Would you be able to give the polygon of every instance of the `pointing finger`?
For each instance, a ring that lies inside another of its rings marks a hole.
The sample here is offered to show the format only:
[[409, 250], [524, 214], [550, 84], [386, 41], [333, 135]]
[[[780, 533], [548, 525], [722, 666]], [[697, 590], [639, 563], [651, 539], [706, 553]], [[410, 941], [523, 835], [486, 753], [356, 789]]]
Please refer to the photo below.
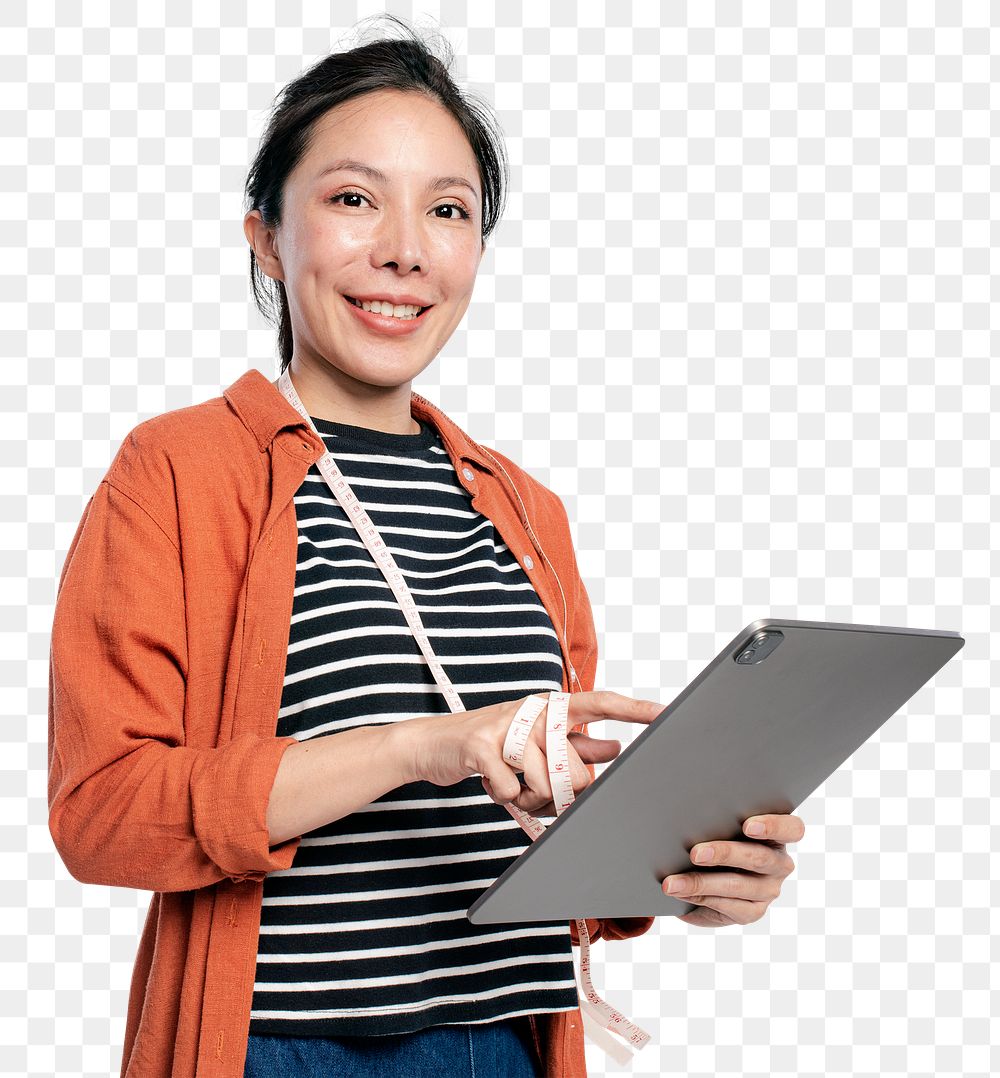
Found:
[[608, 690], [602, 690], [591, 693], [574, 694], [570, 699], [574, 725], [605, 719], [613, 719], [644, 724], [649, 724], [663, 712], [665, 706], [656, 701], [636, 699]]

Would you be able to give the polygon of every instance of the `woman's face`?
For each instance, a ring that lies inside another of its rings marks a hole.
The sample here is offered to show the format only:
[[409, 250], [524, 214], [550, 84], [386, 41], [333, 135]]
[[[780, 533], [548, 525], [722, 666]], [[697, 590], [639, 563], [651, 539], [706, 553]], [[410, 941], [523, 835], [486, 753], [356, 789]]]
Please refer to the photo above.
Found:
[[[275, 234], [263, 229], [258, 210], [248, 214], [245, 227], [264, 272], [284, 282], [289, 305], [296, 363], [313, 367], [326, 362], [358, 381], [383, 387], [408, 382], [429, 365], [455, 330], [468, 307], [483, 252], [481, 189], [476, 159], [462, 129], [443, 107], [421, 94], [377, 90], [337, 106], [317, 121], [311, 146], [286, 181], [282, 224]], [[345, 298], [414, 301], [430, 308], [413, 320], [368, 315]]]

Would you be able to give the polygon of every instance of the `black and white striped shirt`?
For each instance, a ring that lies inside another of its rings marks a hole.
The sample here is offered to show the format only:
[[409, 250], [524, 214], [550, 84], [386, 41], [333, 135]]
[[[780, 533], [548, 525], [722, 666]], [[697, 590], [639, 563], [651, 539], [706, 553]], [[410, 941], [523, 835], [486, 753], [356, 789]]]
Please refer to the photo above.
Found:
[[[447, 788], [421, 781], [397, 788], [364, 808], [304, 835], [291, 867], [266, 876], [249, 1033], [303, 1036], [387, 1035], [452, 1023], [482, 1023], [529, 1013], [574, 1010], [579, 1004], [568, 921], [473, 926], [465, 911], [531, 841], [507, 810], [487, 797], [477, 776]], [[420, 419], [421, 433], [399, 435], [313, 418], [313, 422], [404, 574], [433, 647], [467, 710], [561, 688], [561, 653], [551, 620], [530, 582], [490, 520], [473, 508], [435, 428]], [[449, 710], [386, 580], [314, 463], [294, 498], [298, 524], [298, 555], [286, 669], [276, 734], [302, 740]]]

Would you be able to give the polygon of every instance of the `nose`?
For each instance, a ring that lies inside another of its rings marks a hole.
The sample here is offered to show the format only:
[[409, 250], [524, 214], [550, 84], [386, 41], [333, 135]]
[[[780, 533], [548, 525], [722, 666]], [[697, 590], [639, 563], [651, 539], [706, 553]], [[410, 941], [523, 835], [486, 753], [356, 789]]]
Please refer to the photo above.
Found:
[[390, 266], [407, 272], [426, 268], [425, 238], [422, 221], [404, 208], [385, 211], [373, 236], [372, 261], [376, 267]]

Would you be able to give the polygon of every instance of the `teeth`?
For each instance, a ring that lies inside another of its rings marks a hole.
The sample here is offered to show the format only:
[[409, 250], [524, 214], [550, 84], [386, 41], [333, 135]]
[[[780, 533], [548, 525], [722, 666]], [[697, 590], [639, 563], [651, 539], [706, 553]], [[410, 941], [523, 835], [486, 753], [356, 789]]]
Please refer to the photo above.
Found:
[[406, 304], [395, 306], [386, 301], [377, 300], [370, 302], [366, 301], [360, 302], [352, 298], [347, 297], [356, 305], [367, 311], [406, 320], [416, 317], [421, 310], [418, 306]]

